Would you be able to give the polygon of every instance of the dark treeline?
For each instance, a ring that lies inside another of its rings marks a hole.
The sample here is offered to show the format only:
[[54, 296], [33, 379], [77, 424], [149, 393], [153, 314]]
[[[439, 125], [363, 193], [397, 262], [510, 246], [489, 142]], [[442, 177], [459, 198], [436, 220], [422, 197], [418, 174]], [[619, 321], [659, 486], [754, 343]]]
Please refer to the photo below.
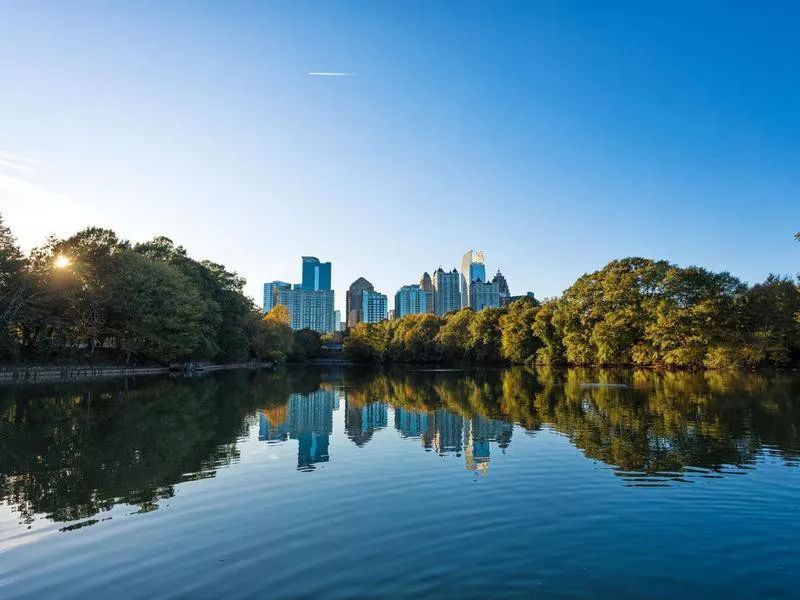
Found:
[[311, 331], [291, 332], [287, 308], [281, 306], [265, 317], [243, 293], [244, 279], [217, 263], [189, 258], [184, 248], [163, 237], [132, 245], [108, 229], [88, 228], [66, 239], [52, 238], [26, 256], [21, 252], [11, 231], [4, 226], [0, 216], [0, 361], [139, 361], [162, 364], [185, 359], [226, 363], [258, 359], [303, 359], [320, 351], [320, 335]]
[[585, 365], [626, 365], [671, 368], [749, 368], [787, 365], [800, 360], [800, 287], [793, 279], [771, 276], [765, 282], [749, 287], [728, 273], [714, 273], [698, 267], [682, 268], [669, 263], [640, 258], [629, 258], [610, 262], [602, 270], [581, 276], [562, 296], [540, 303], [526, 297], [502, 309], [486, 309], [477, 313], [465, 309], [439, 317], [429, 314], [407, 316], [398, 320], [356, 326], [345, 341], [345, 356], [357, 362], [527, 363]]

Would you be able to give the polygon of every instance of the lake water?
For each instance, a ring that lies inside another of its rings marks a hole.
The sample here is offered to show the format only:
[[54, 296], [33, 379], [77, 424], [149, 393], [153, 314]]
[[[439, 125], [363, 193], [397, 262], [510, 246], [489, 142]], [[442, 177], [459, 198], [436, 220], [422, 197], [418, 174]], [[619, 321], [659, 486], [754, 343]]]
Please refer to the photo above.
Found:
[[163, 378], [0, 388], [0, 598], [390, 598], [615, 597], [619, 598], [798, 597], [800, 589], [800, 373], [732, 375], [583, 370], [397, 370], [389, 372], [308, 367], [281, 374], [230, 372], [188, 380]]

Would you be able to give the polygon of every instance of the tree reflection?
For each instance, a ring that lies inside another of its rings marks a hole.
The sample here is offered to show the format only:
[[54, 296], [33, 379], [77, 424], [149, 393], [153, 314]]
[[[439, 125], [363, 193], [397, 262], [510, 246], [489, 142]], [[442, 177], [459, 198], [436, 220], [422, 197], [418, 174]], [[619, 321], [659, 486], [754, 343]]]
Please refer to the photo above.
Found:
[[800, 451], [800, 380], [793, 374], [668, 373], [643, 370], [552, 369], [547, 368], [459, 371], [329, 369], [306, 367], [279, 374], [231, 372], [192, 380], [161, 378], [73, 384], [0, 388], [0, 497], [17, 511], [21, 522], [30, 525], [39, 514], [56, 521], [98, 522], [95, 516], [121, 502], [137, 506], [140, 513], [157, 509], [161, 500], [173, 496], [176, 483], [215, 476], [217, 468], [239, 460], [237, 441], [258, 421], [259, 438], [267, 442], [297, 441], [299, 470], [313, 470], [317, 463], [335, 459], [329, 446], [334, 414], [343, 399], [345, 433], [354, 444], [365, 447], [379, 430], [392, 424], [401, 437], [417, 441], [426, 451], [461, 456], [467, 469], [486, 474], [492, 454], [513, 445], [514, 423], [532, 436], [547, 427], [565, 435], [588, 458], [610, 464], [627, 483], [647, 483], [707, 475], [753, 464], [764, 452], [795, 465]]

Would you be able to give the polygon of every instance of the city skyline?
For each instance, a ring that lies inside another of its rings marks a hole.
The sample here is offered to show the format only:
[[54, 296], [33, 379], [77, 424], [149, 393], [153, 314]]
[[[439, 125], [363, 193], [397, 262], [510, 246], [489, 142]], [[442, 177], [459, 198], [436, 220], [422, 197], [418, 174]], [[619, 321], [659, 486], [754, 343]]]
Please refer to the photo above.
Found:
[[[793, 29], [800, 8], [785, 3], [780, 11], [715, 2], [671, 7], [623, 2], [619, 5], [514, 3], [500, 6], [468, 2], [459, 11], [444, 3], [411, 2], [398, 6], [346, 2], [224, 5], [213, 3], [139, 5], [83, 1], [30, 3], [8, 2], [0, 26], [0, 50], [7, 59], [0, 102], [0, 211], [26, 250], [91, 225], [108, 227], [136, 243], [164, 234], [196, 257], [222, 263], [247, 279], [246, 294], [259, 302], [265, 280], [296, 282], [295, 257], [311, 253], [337, 264], [331, 287], [342, 292], [362, 272], [387, 295], [431, 268], [430, 257], [450, 257], [444, 268], [456, 266], [454, 251], [480, 245], [505, 272], [517, 294], [530, 285], [541, 298], [558, 295], [581, 275], [625, 256], [640, 256], [731, 273], [752, 284], [774, 274], [796, 273], [800, 249], [792, 238], [800, 220], [798, 157], [800, 150], [798, 39]], [[411, 245], [404, 241], [423, 226], [430, 233]], [[335, 308], [345, 310], [342, 293]]]

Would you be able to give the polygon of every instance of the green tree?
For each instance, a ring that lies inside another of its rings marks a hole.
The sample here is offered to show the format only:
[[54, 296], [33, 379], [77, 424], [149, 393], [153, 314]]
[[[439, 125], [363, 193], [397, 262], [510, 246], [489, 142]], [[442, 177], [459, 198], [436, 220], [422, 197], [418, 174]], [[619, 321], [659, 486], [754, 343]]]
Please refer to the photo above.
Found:
[[197, 345], [200, 334], [199, 294], [185, 275], [168, 263], [151, 260], [137, 252], [126, 250], [115, 255], [115, 267], [108, 283], [112, 291], [110, 319], [116, 327], [113, 332], [118, 340], [118, 348], [125, 353], [128, 362], [132, 354], [140, 354], [144, 357], [162, 363], [189, 357]]
[[541, 345], [534, 333], [533, 328], [538, 304], [533, 298], [523, 298], [510, 304], [500, 320], [500, 326], [502, 334], [501, 345], [502, 357], [514, 363], [524, 363], [533, 360], [536, 352]]

